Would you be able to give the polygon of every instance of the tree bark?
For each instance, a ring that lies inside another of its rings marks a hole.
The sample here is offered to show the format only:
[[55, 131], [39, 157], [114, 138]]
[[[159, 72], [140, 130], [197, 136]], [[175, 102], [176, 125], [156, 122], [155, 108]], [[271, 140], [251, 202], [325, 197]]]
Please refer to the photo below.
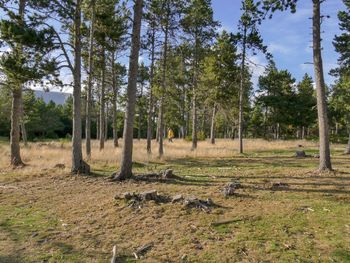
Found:
[[96, 140], [99, 140], [100, 138], [100, 133], [99, 135], [100, 130], [99, 125], [100, 127], [99, 122], [99, 117], [97, 114], [96, 119]]
[[24, 117], [24, 109], [23, 100], [21, 100], [21, 111], [20, 124], [20, 128], [23, 142], [25, 147], [28, 146], [27, 135], [25, 124]]
[[27, 135], [25, 124], [23, 119], [22, 118], [20, 122], [20, 126], [22, 137], [22, 139], [25, 147], [28, 146]]
[[350, 134], [349, 132], [349, 137], [347, 147], [345, 153], [346, 154], [350, 154]]
[[23, 87], [19, 86], [14, 88], [13, 87], [12, 96], [11, 121], [11, 134], [10, 138], [11, 158], [11, 165], [14, 167], [22, 166], [24, 165], [21, 159], [20, 150], [20, 118], [21, 112], [20, 108], [22, 97], [22, 88]]
[[163, 156], [164, 152], [163, 146], [164, 122], [164, 99], [166, 87], [166, 81], [167, 59], [168, 42], [169, 28], [169, 19], [170, 13], [169, 6], [167, 6], [167, 13], [165, 29], [164, 34], [163, 55], [162, 75], [161, 92], [159, 111], [159, 128], [160, 132], [159, 141], [159, 147], [158, 151], [159, 157], [160, 158]]
[[140, 37], [142, 14], [142, 10], [143, 0], [136, 0], [134, 7], [134, 14], [132, 34], [131, 52], [130, 56], [129, 65], [129, 71], [127, 91], [127, 99], [125, 115], [125, 119], [123, 137], [123, 146], [121, 160], [121, 165], [120, 172], [114, 176], [114, 180], [123, 180], [127, 178], [132, 176], [132, 164], [133, 142], [133, 133], [135, 109], [136, 95], [138, 68], [138, 62], [140, 46]]
[[138, 111], [139, 109], [138, 120], [138, 139], [140, 142], [141, 138], [142, 121], [142, 113], [143, 109], [142, 105], [143, 89], [143, 84], [141, 84], [141, 90], [139, 100], [139, 104]]
[[105, 53], [104, 47], [103, 46], [102, 55], [102, 67], [101, 86], [100, 105], [100, 134], [99, 132], [100, 138], [99, 148], [100, 150], [104, 149], [105, 135], [105, 73], [106, 69]]
[[324, 78], [322, 57], [321, 52], [321, 27], [320, 4], [320, 0], [313, 0], [313, 55], [315, 76], [317, 95], [318, 120], [319, 124], [320, 159], [319, 167], [319, 171], [332, 170], [331, 159], [330, 154], [329, 135], [329, 131], [327, 111], [327, 107], [325, 91], [325, 85]]
[[243, 121], [244, 123], [243, 117], [243, 113], [244, 93], [244, 83], [245, 69], [246, 49], [246, 41], [247, 29], [245, 25], [243, 35], [243, 42], [242, 59], [240, 73], [240, 82], [239, 101], [239, 120], [238, 127], [239, 147], [239, 153], [243, 155]]
[[211, 144], [215, 144], [215, 126], [216, 110], [216, 104], [214, 104], [212, 116], [211, 125]]
[[196, 91], [197, 93], [198, 78], [197, 73], [198, 75], [198, 57], [199, 41], [197, 35], [195, 37], [195, 43], [196, 41], [195, 48], [194, 68], [193, 81], [193, 86], [192, 111], [192, 146], [191, 150], [193, 150], [197, 149], [197, 124], [198, 120], [197, 111], [197, 96]]
[[[12, 95], [11, 118], [11, 122], [10, 143], [10, 147], [11, 151], [10, 156], [10, 162], [13, 167], [23, 166], [24, 164], [21, 159], [20, 150], [20, 121], [21, 117], [22, 97], [22, 86], [23, 85], [19, 84], [12, 87]], [[24, 0], [19, 0], [19, 11], [20, 23], [24, 23], [24, 17], [26, 1]], [[22, 47], [19, 43], [16, 49], [20, 60], [22, 56]]]
[[108, 139], [108, 113], [109, 105], [107, 100], [105, 103], [105, 121], [104, 136], [104, 141], [106, 142]]
[[92, 97], [92, 90], [93, 68], [93, 62], [94, 46], [93, 48], [94, 40], [95, 16], [95, 0], [91, 0], [91, 17], [90, 32], [89, 47], [88, 64], [89, 62], [88, 69], [88, 83], [87, 87], [86, 106], [86, 123], [85, 127], [86, 145], [86, 153], [87, 159], [91, 159], [91, 119]]
[[153, 121], [152, 123], [153, 115], [154, 101], [153, 95], [154, 75], [155, 52], [155, 37], [156, 31], [155, 27], [153, 27], [151, 39], [151, 58], [150, 79], [150, 85], [149, 106], [148, 112], [147, 127], [147, 152], [149, 155], [152, 151], [152, 137], [153, 131], [152, 133], [153, 127]]
[[118, 137], [117, 116], [117, 104], [118, 92], [118, 88], [116, 82], [116, 76], [117, 78], [115, 71], [115, 62], [114, 64], [115, 58], [115, 54], [113, 51], [112, 58], [112, 78], [113, 93], [112, 104], [113, 117], [112, 115], [113, 121], [113, 144], [115, 148], [119, 146]]
[[81, 110], [81, 0], [77, 0], [76, 4], [74, 24], [74, 70], [73, 75], [74, 79], [73, 96], [73, 125], [72, 148], [72, 166], [71, 170], [73, 174], [84, 173], [90, 173], [90, 167], [83, 161], [82, 152], [82, 133]]

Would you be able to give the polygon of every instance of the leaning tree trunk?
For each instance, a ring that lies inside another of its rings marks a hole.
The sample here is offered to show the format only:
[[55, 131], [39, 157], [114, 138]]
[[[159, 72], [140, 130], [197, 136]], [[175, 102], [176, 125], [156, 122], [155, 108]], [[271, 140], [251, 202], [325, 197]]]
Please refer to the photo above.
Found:
[[153, 127], [153, 121], [152, 123], [153, 115], [154, 101], [153, 94], [154, 74], [155, 53], [155, 34], [156, 32], [154, 27], [152, 31], [151, 42], [151, 59], [150, 78], [150, 82], [149, 107], [148, 111], [147, 128], [147, 153], [151, 154], [152, 150], [152, 137], [153, 131], [152, 133]]
[[245, 69], [246, 49], [246, 39], [247, 29], [248, 28], [244, 27], [243, 38], [243, 44], [242, 59], [240, 73], [240, 82], [239, 101], [239, 120], [238, 127], [239, 147], [239, 153], [243, 155], [243, 121], [244, 123], [243, 117], [243, 113], [244, 93], [244, 83]]
[[112, 55], [112, 86], [113, 90], [112, 105], [113, 117], [112, 115], [113, 121], [112, 120], [113, 130], [113, 144], [115, 148], [119, 146], [118, 137], [117, 117], [117, 103], [118, 93], [118, 89], [116, 81], [115, 65], [114, 60], [115, 62], [115, 52], [113, 52]]
[[319, 168], [320, 171], [328, 170], [332, 170], [331, 160], [330, 156], [329, 133], [326, 98], [325, 91], [325, 86], [323, 68], [322, 58], [321, 51], [321, 27], [320, 4], [320, 0], [313, 0], [313, 55], [315, 76], [317, 95], [318, 120], [319, 124], [320, 159]]
[[127, 92], [127, 100], [125, 113], [125, 117], [123, 137], [123, 146], [121, 160], [121, 165], [120, 172], [114, 176], [114, 180], [123, 180], [127, 178], [132, 176], [132, 164], [133, 142], [133, 132], [135, 112], [136, 95], [138, 68], [138, 62], [140, 46], [140, 37], [142, 14], [142, 10], [143, 0], [136, 0], [134, 7], [134, 14], [132, 36], [130, 60], [129, 61], [129, 70]]
[[86, 145], [86, 155], [89, 160], [91, 156], [91, 119], [92, 97], [92, 90], [93, 68], [93, 61], [94, 49], [93, 45], [94, 43], [95, 11], [95, 0], [91, 0], [91, 19], [90, 32], [89, 47], [88, 64], [89, 62], [88, 69], [88, 83], [87, 87], [86, 106], [86, 123], [85, 127]]
[[105, 135], [105, 73], [106, 69], [105, 60], [105, 51], [103, 47], [102, 54], [102, 75], [101, 86], [100, 105], [100, 124], [99, 122], [100, 128], [100, 134], [99, 132], [100, 137], [100, 141], [99, 148], [100, 150], [104, 149]]
[[213, 109], [211, 124], [211, 133], [210, 131], [211, 139], [211, 144], [215, 144], [215, 126], [216, 110], [216, 104], [214, 104]]
[[72, 166], [71, 170], [73, 174], [84, 173], [90, 173], [90, 167], [83, 161], [82, 150], [82, 137], [81, 108], [81, 0], [77, 0], [76, 4], [74, 24], [74, 62], [73, 79], [74, 77], [73, 98], [73, 125], [72, 148]]

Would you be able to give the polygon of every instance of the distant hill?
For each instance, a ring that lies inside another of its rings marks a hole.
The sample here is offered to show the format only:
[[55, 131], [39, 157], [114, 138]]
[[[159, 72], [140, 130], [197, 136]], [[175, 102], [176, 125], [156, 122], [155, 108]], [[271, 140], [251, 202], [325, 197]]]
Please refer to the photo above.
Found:
[[51, 91], [47, 92], [39, 90], [34, 90], [34, 93], [37, 98], [41, 98], [43, 99], [45, 103], [50, 103], [48, 102], [53, 101], [55, 104], [60, 105], [64, 104], [65, 102], [71, 95], [70, 93], [57, 92]]

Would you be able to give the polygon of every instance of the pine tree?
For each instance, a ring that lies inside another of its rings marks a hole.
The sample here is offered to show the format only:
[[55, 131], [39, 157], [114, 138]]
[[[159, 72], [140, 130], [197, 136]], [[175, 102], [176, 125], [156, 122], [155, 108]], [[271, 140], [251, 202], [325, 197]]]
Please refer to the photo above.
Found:
[[[346, 11], [340, 11], [338, 14], [339, 24], [342, 34], [335, 37], [333, 43], [336, 50], [340, 55], [338, 61], [339, 67], [333, 71], [333, 75], [338, 76], [337, 84], [335, 85], [333, 94], [334, 102], [339, 102], [337, 103], [342, 109], [343, 113], [342, 115], [346, 116], [346, 122], [349, 127], [350, 123], [350, 107], [347, 105], [350, 105], [350, 48], [349, 50], [350, 42], [350, 0], [343, 0], [344, 3], [347, 9]], [[350, 131], [349, 136], [348, 145], [345, 153], [350, 155]], [[350, 130], [350, 128], [347, 129]]]
[[143, 0], [136, 0], [134, 7], [134, 16], [133, 23], [131, 47], [131, 51], [129, 63], [129, 71], [127, 93], [127, 102], [126, 106], [124, 127], [123, 138], [123, 144], [121, 164], [120, 172], [114, 175], [114, 180], [124, 180], [132, 176], [132, 163], [133, 141], [133, 133], [134, 121], [135, 109], [137, 81], [138, 67], [138, 62], [140, 46], [140, 37], [143, 6]]
[[[10, 49], [2, 55], [0, 62], [1, 70], [5, 77], [5, 81], [4, 85], [11, 90], [12, 96], [11, 123], [11, 129], [10, 144], [11, 152], [10, 163], [14, 166], [23, 166], [20, 153], [20, 125], [23, 113], [22, 98], [22, 90], [26, 84], [38, 82], [43, 79], [52, 80], [57, 76], [55, 59], [51, 59], [49, 55], [54, 50], [55, 46], [52, 39], [53, 35], [51, 28], [46, 27], [43, 20], [33, 12], [27, 15], [26, 8], [33, 10], [37, 9], [36, 2], [29, 2], [25, 0], [15, 1], [0, 2], [0, 7], [7, 15], [9, 19], [2, 19], [0, 25], [2, 45]], [[18, 5], [18, 13], [12, 12], [12, 7], [17, 1]]]
[[320, 156], [319, 171], [332, 170], [331, 158], [330, 156], [329, 133], [329, 128], [327, 112], [326, 94], [325, 87], [323, 67], [322, 57], [321, 50], [321, 16], [320, 12], [321, 0], [313, 0], [313, 54], [315, 77], [316, 88], [317, 94], [317, 101], [319, 129], [320, 151]]
[[237, 41], [241, 44], [242, 52], [241, 54], [240, 77], [239, 108], [238, 128], [239, 146], [239, 153], [243, 154], [243, 145], [244, 117], [243, 113], [244, 107], [244, 96], [245, 92], [244, 88], [245, 78], [246, 64], [247, 54], [251, 49], [254, 54], [256, 49], [262, 52], [267, 55], [267, 59], [271, 57], [271, 55], [267, 53], [267, 47], [263, 45], [263, 41], [261, 36], [258, 30], [258, 25], [262, 22], [261, 13], [258, 8], [258, 5], [255, 4], [253, 0], [242, 0], [242, 9], [243, 13], [240, 19], [238, 28], [239, 32], [237, 35]]
[[200, 75], [200, 66], [205, 56], [205, 52], [207, 46], [212, 40], [213, 36], [215, 36], [215, 30], [218, 24], [214, 19], [210, 0], [191, 0], [185, 8], [184, 17], [181, 22], [183, 30], [188, 35], [188, 41], [192, 47], [192, 68], [193, 74], [191, 86], [192, 84], [192, 150], [197, 149], [197, 143], [198, 109], [197, 92]]

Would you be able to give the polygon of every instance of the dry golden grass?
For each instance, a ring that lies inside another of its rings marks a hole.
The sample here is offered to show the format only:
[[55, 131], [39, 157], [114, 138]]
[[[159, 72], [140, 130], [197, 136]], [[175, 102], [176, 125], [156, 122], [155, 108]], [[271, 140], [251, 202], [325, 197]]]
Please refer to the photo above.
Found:
[[[172, 143], [165, 141], [164, 146], [164, 155], [161, 161], [158, 157], [158, 142], [152, 141], [153, 152], [151, 155], [147, 154], [146, 147], [146, 140], [134, 140], [134, 152], [133, 157], [135, 162], [164, 162], [170, 160], [186, 158], [223, 158], [237, 156], [238, 140], [232, 140], [218, 139], [215, 145], [211, 145], [208, 141], [203, 141], [198, 143], [198, 149], [191, 152], [191, 142], [177, 139]], [[53, 142], [35, 143], [29, 143], [28, 147], [22, 147], [21, 151], [23, 160], [28, 166], [22, 171], [28, 173], [52, 168], [57, 164], [63, 164], [68, 168], [71, 163], [71, 144], [66, 142], [51, 141]], [[260, 139], [250, 139], [245, 141], [245, 151], [249, 154], [260, 153], [272, 151], [276, 151], [295, 150], [299, 144], [303, 145], [306, 149], [317, 149], [317, 144], [309, 141], [268, 141]], [[90, 161], [91, 164], [101, 164], [117, 166], [120, 160], [121, 152], [121, 143], [119, 148], [114, 148], [111, 139], [105, 143], [105, 150], [99, 151], [99, 141], [92, 141], [92, 157]], [[0, 148], [1, 153], [0, 158], [0, 169], [7, 169], [9, 161], [9, 144], [2, 144]], [[335, 145], [332, 149], [337, 149], [342, 146]], [[83, 146], [83, 154], [85, 150]]]

